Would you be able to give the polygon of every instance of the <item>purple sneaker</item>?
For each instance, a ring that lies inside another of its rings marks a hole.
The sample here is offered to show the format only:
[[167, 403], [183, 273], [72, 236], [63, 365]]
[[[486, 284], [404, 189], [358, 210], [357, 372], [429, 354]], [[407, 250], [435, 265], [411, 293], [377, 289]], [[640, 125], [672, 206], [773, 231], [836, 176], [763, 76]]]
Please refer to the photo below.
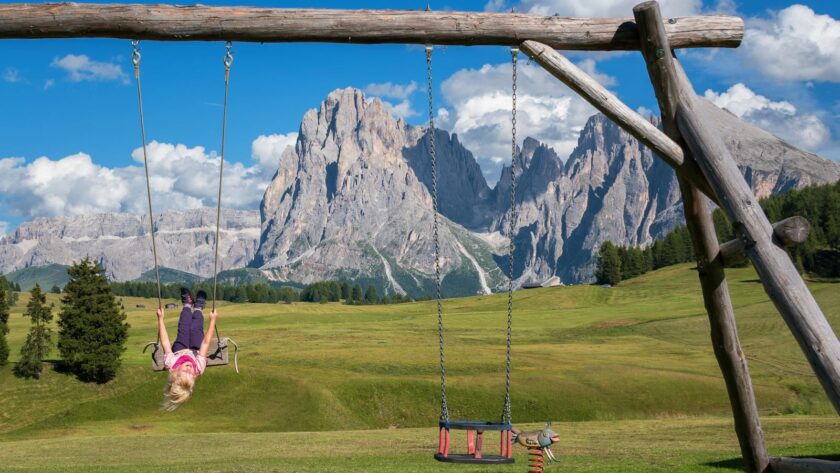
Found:
[[180, 290], [181, 296], [181, 301], [183, 305], [192, 305], [193, 303], [193, 298], [190, 290], [187, 288], [182, 287]]
[[207, 293], [203, 290], [199, 290], [194, 305], [195, 309], [202, 310], [205, 306], [206, 305]]

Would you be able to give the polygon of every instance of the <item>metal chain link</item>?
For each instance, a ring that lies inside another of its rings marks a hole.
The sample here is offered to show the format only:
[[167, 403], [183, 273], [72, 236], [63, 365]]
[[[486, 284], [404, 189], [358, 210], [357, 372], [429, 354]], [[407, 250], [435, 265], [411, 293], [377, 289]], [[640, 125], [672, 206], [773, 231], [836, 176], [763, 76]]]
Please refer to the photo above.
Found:
[[160, 273], [158, 262], [158, 257], [156, 247], [156, 242], [151, 192], [150, 185], [150, 176], [148, 162], [144, 117], [142, 93], [140, 74], [140, 65], [142, 57], [140, 51], [138, 40], [131, 40], [132, 52], [131, 60], [134, 67], [134, 71], [137, 87], [137, 92], [139, 111], [139, 119], [143, 153], [143, 159], [145, 175], [149, 215], [150, 231], [157, 287], [158, 309], [162, 308], [162, 297]]
[[519, 48], [515, 47], [511, 49], [512, 65], [512, 103], [511, 122], [512, 126], [511, 139], [511, 182], [509, 220], [509, 253], [508, 257], [509, 269], [508, 304], [505, 379], [505, 395], [502, 419], [504, 423], [511, 423], [512, 419], [511, 408], [511, 365], [512, 333], [513, 303], [514, 277], [515, 228], [517, 216], [516, 211], [516, 166], [517, 144], [517, 72]]
[[[216, 220], [214, 267], [213, 295], [212, 310], [215, 311], [217, 295], [218, 271], [221, 207], [223, 183], [223, 173], [225, 157], [226, 130], [230, 75], [231, 67], [233, 63], [232, 42], [228, 41], [226, 44], [226, 53], [223, 60], [225, 70], [224, 79], [224, 96], [221, 138], [219, 182], [218, 186]], [[221, 346], [221, 342], [218, 331], [218, 326], [216, 326], [215, 331], [217, 341]]]
[[428, 44], [425, 48], [426, 56], [428, 104], [428, 119], [429, 151], [432, 168], [432, 194], [434, 218], [433, 223], [433, 236], [435, 256], [435, 275], [439, 346], [439, 355], [441, 386], [441, 412], [440, 417], [441, 421], [449, 421], [449, 415], [446, 391], [445, 351], [441, 283], [438, 201], [438, 185], [434, 115], [433, 79], [432, 70], [432, 60], [433, 46]]

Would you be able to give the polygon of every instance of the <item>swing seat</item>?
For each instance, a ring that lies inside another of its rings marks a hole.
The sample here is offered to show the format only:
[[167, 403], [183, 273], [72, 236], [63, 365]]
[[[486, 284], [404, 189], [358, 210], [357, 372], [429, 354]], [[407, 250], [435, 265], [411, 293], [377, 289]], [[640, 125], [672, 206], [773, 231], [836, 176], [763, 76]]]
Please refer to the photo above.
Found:
[[[207, 367], [216, 366], [220, 366], [229, 364], [229, 345], [233, 345], [234, 349], [234, 362], [235, 371], [239, 374], [238, 365], [238, 346], [234, 340], [226, 336], [220, 340], [216, 339], [212, 340], [208, 351], [207, 362]], [[164, 351], [158, 342], [150, 342], [143, 348], [143, 354], [147, 351], [149, 347], [152, 347], [151, 355], [152, 367], [153, 371], [162, 371], [166, 369], [164, 363]]]
[[[440, 441], [438, 451], [434, 456], [437, 461], [442, 462], [468, 464], [513, 464], [514, 460], [512, 456], [512, 425], [504, 422], [474, 421], [441, 421], [439, 425], [440, 431]], [[483, 442], [483, 435], [485, 431], [500, 431], [500, 455], [487, 455], [482, 452]], [[465, 430], [467, 434], [467, 453], [450, 454], [450, 430]]]

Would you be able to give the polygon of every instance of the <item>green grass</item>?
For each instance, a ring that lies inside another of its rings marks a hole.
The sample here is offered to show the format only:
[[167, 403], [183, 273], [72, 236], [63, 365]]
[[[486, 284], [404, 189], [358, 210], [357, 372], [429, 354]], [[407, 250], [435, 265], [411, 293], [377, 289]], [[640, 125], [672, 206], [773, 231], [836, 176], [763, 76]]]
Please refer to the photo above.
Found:
[[[124, 365], [117, 380], [105, 385], [88, 385], [49, 369], [40, 382], [16, 379], [8, 366], [0, 370], [0, 471], [404, 471], [438, 471], [440, 466], [431, 461], [438, 407], [437, 337], [434, 302], [384, 306], [349, 306], [338, 304], [221, 305], [220, 330], [240, 342], [241, 375], [228, 368], [212, 368], [199, 382], [192, 400], [173, 414], [158, 411], [165, 374], [151, 373], [141, 346], [155, 338], [153, 313], [133, 308], [138, 302], [153, 308], [154, 301], [124, 297], [131, 327]], [[563, 460], [556, 471], [718, 471], [739, 456], [726, 393], [712, 350], [695, 271], [684, 265], [660, 270], [610, 289], [587, 286], [520, 291], [515, 296], [513, 395], [513, 417], [519, 424], [554, 419], [562, 437]], [[789, 331], [766, 297], [751, 268], [729, 271], [733, 300], [771, 451], [788, 455], [828, 455], [840, 453], [840, 423]], [[445, 302], [449, 401], [453, 418], [498, 418], [502, 402], [506, 295], [452, 299]], [[816, 281], [809, 285], [836, 331], [840, 325], [840, 285]], [[21, 315], [24, 296], [11, 316], [9, 342], [15, 359], [26, 333], [27, 322]], [[167, 319], [173, 333], [178, 314], [172, 312]], [[486, 471], [525, 471], [521, 463], [518, 468]], [[41, 460], [36, 452], [51, 452]]]

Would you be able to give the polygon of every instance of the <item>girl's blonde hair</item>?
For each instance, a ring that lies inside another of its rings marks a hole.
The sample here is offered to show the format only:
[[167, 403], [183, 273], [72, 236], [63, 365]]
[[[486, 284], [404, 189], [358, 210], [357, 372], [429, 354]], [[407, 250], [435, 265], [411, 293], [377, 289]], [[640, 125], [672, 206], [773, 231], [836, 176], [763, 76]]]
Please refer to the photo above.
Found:
[[195, 374], [190, 370], [177, 369], [169, 372], [168, 382], [164, 390], [164, 398], [163, 409], [166, 411], [173, 411], [190, 398], [195, 382]]

